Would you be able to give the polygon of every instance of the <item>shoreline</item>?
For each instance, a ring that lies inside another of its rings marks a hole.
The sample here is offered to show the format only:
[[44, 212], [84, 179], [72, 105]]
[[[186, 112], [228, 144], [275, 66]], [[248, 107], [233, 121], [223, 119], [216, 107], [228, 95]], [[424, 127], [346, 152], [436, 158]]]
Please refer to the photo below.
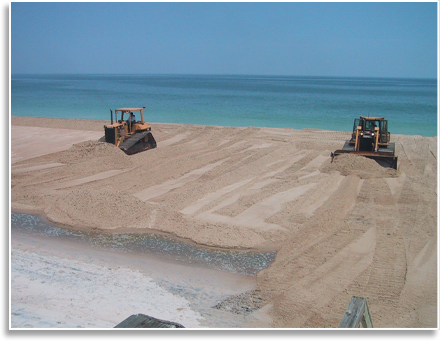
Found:
[[258, 308], [272, 316], [271, 328], [333, 328], [338, 326], [352, 296], [367, 297], [374, 325], [378, 328], [435, 328], [437, 324], [436, 279], [437, 190], [437, 137], [392, 134], [391, 138], [396, 144], [399, 163], [397, 171], [383, 168], [370, 159], [346, 155], [330, 162], [330, 152], [340, 148], [351, 133], [312, 129], [233, 127], [152, 123], [152, 133], [158, 144], [157, 148], [129, 156], [110, 144], [96, 142], [103, 136], [101, 120], [90, 120], [11, 117], [11, 209], [34, 209], [41, 212], [51, 221], [70, 226], [78, 225], [111, 233], [125, 228], [142, 233], [156, 230], [214, 248], [249, 249], [273, 248], [278, 250], [277, 257], [271, 265], [256, 275], [256, 287], [263, 297]]
[[172, 233], [164, 232], [158, 229], [150, 229], [147, 231], [142, 231], [138, 229], [117, 228], [112, 230], [95, 228], [88, 226], [73, 226], [50, 220], [43, 211], [30, 208], [29, 209], [23, 208], [11, 208], [10, 213], [13, 213], [38, 216], [43, 221], [55, 227], [72, 231], [91, 232], [91, 231], [104, 234], [140, 234], [138, 235], [149, 234], [158, 235], [168, 237], [177, 242], [189, 245], [196, 248], [200, 248], [215, 251], [247, 251], [255, 253], [274, 252], [279, 251], [276, 248], [268, 246], [267, 247], [261, 246], [257, 248], [233, 248], [213, 246], [197, 243], [193, 240], [180, 237]]
[[[10, 116], [11, 120], [9, 125], [16, 125], [25, 126], [34, 125], [42, 127], [59, 127], [61, 121], [67, 121], [62, 125], [68, 129], [72, 129], [76, 126], [80, 130], [104, 131], [102, 127], [105, 124], [109, 124], [110, 121], [105, 119], [90, 119], [68, 118], [58, 118], [34, 116]], [[212, 125], [200, 124], [161, 122], [151, 122], [147, 120], [147, 121], [152, 127], [157, 126], [192, 126], [199, 127], [228, 128], [237, 129], [250, 128], [258, 129], [281, 130], [308, 131], [316, 132], [320, 131], [325, 132], [346, 133], [349, 139], [351, 132], [350, 130], [332, 130], [317, 128], [310, 128], [306, 127], [299, 129], [288, 127], [274, 127], [252, 126], [234, 126]], [[438, 135], [428, 136], [417, 134], [408, 134], [392, 133], [393, 136], [418, 136], [424, 138], [437, 138]]]

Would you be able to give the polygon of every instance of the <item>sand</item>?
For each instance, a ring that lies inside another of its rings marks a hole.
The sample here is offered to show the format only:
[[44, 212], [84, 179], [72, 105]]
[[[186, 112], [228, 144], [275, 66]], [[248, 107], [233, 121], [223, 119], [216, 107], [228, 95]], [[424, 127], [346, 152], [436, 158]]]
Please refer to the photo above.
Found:
[[152, 124], [152, 131], [159, 148], [128, 156], [116, 147], [99, 141], [105, 121], [11, 117], [11, 208], [16, 211], [41, 212], [51, 221], [76, 228], [142, 232], [161, 231], [195, 243], [212, 247], [278, 251], [277, 257], [270, 267], [258, 273], [254, 280], [262, 299], [251, 301], [262, 314], [262, 326], [270, 320], [270, 328], [337, 328], [352, 296], [366, 296], [375, 328], [437, 328], [437, 137], [408, 136], [392, 134], [399, 160], [398, 171], [382, 168], [374, 160], [342, 154], [331, 163], [330, 152], [341, 148], [350, 133], [310, 129], [242, 128], [172, 124]]

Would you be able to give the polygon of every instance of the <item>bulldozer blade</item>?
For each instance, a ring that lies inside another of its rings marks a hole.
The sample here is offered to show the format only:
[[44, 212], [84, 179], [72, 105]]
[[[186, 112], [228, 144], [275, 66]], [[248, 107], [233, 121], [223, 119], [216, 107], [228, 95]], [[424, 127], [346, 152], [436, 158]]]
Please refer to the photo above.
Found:
[[335, 156], [343, 154], [351, 154], [363, 156], [374, 160], [383, 167], [397, 169], [398, 163], [398, 158], [395, 154], [395, 144], [390, 142], [389, 146], [381, 148], [376, 152], [372, 151], [356, 151], [353, 146], [350, 145], [348, 140], [343, 147], [344, 148], [331, 153], [332, 161]]
[[398, 163], [398, 157], [386, 152], [377, 152], [355, 151], [341, 150], [337, 150], [331, 154], [332, 160], [333, 162], [334, 157], [343, 154], [350, 154], [357, 155], [369, 158], [374, 160], [380, 165], [386, 168], [390, 168], [397, 169]]
[[375, 156], [369, 155], [363, 155], [366, 157], [374, 160], [380, 165], [386, 168], [391, 168], [397, 170], [398, 162], [398, 157], [394, 156], [383, 156], [373, 155]]

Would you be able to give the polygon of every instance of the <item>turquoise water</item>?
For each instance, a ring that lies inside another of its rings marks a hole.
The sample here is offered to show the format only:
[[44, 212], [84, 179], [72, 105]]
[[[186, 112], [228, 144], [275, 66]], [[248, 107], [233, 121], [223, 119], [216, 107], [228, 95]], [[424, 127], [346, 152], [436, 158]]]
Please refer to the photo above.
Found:
[[437, 136], [437, 79], [342, 78], [328, 77], [229, 76], [165, 75], [11, 75], [11, 104], [12, 116], [32, 116], [61, 118], [110, 119], [110, 109], [121, 107], [146, 107], [145, 121], [156, 122], [229, 126], [288, 127], [296, 129], [313, 128], [343, 131], [351, 130], [354, 118], [361, 116], [381, 116], [388, 119], [391, 133], [430, 136]]

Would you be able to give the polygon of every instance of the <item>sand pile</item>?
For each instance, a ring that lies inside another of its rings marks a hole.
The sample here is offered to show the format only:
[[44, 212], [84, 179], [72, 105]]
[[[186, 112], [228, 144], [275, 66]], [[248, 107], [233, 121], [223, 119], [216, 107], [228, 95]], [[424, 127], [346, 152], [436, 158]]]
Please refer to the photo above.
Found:
[[333, 171], [338, 171], [341, 175], [345, 176], [350, 175], [356, 175], [362, 179], [379, 178], [389, 178], [397, 176], [397, 170], [383, 167], [376, 162], [375, 160], [364, 157], [351, 154], [342, 154], [335, 157], [333, 161], [329, 164], [324, 165], [320, 170], [325, 173], [330, 173]]
[[74, 144], [70, 149], [63, 151], [58, 154], [58, 159], [60, 163], [71, 164], [89, 161], [98, 158], [105, 158], [109, 162], [118, 163], [122, 161], [126, 162], [130, 162], [130, 158], [122, 151], [117, 147], [109, 143], [97, 141], [86, 141], [80, 143]]
[[67, 225], [76, 226], [81, 225], [94, 228], [109, 229], [113, 229], [121, 227], [128, 228], [139, 228], [146, 227], [147, 223], [145, 218], [151, 210], [145, 204], [133, 196], [122, 192], [116, 191], [112, 188], [77, 188], [57, 199], [53, 205], [47, 209], [46, 214], [49, 219], [56, 222], [62, 222]]
[[263, 300], [260, 295], [258, 291], [254, 290], [250, 291], [236, 295], [231, 296], [219, 303], [214, 306], [215, 309], [223, 310], [237, 314], [243, 314], [247, 315], [260, 308], [263, 306]]
[[[110, 229], [121, 228], [137, 228], [146, 226], [145, 215], [149, 210], [144, 203], [126, 191], [109, 184], [88, 188], [84, 186], [78, 188], [74, 186], [66, 188], [67, 193], [61, 196], [45, 211], [51, 220], [74, 226], [82, 225], [94, 228]], [[69, 149], [56, 154], [56, 160], [66, 165], [70, 172], [83, 175], [98, 174], [97, 182], [100, 174], [111, 171], [121, 170], [123, 172], [108, 178], [110, 182], [123, 179], [131, 186], [131, 175], [130, 171], [134, 165], [131, 158], [116, 146], [105, 142], [95, 141], [85, 141], [74, 145]], [[95, 183], [89, 176], [89, 183]]]

